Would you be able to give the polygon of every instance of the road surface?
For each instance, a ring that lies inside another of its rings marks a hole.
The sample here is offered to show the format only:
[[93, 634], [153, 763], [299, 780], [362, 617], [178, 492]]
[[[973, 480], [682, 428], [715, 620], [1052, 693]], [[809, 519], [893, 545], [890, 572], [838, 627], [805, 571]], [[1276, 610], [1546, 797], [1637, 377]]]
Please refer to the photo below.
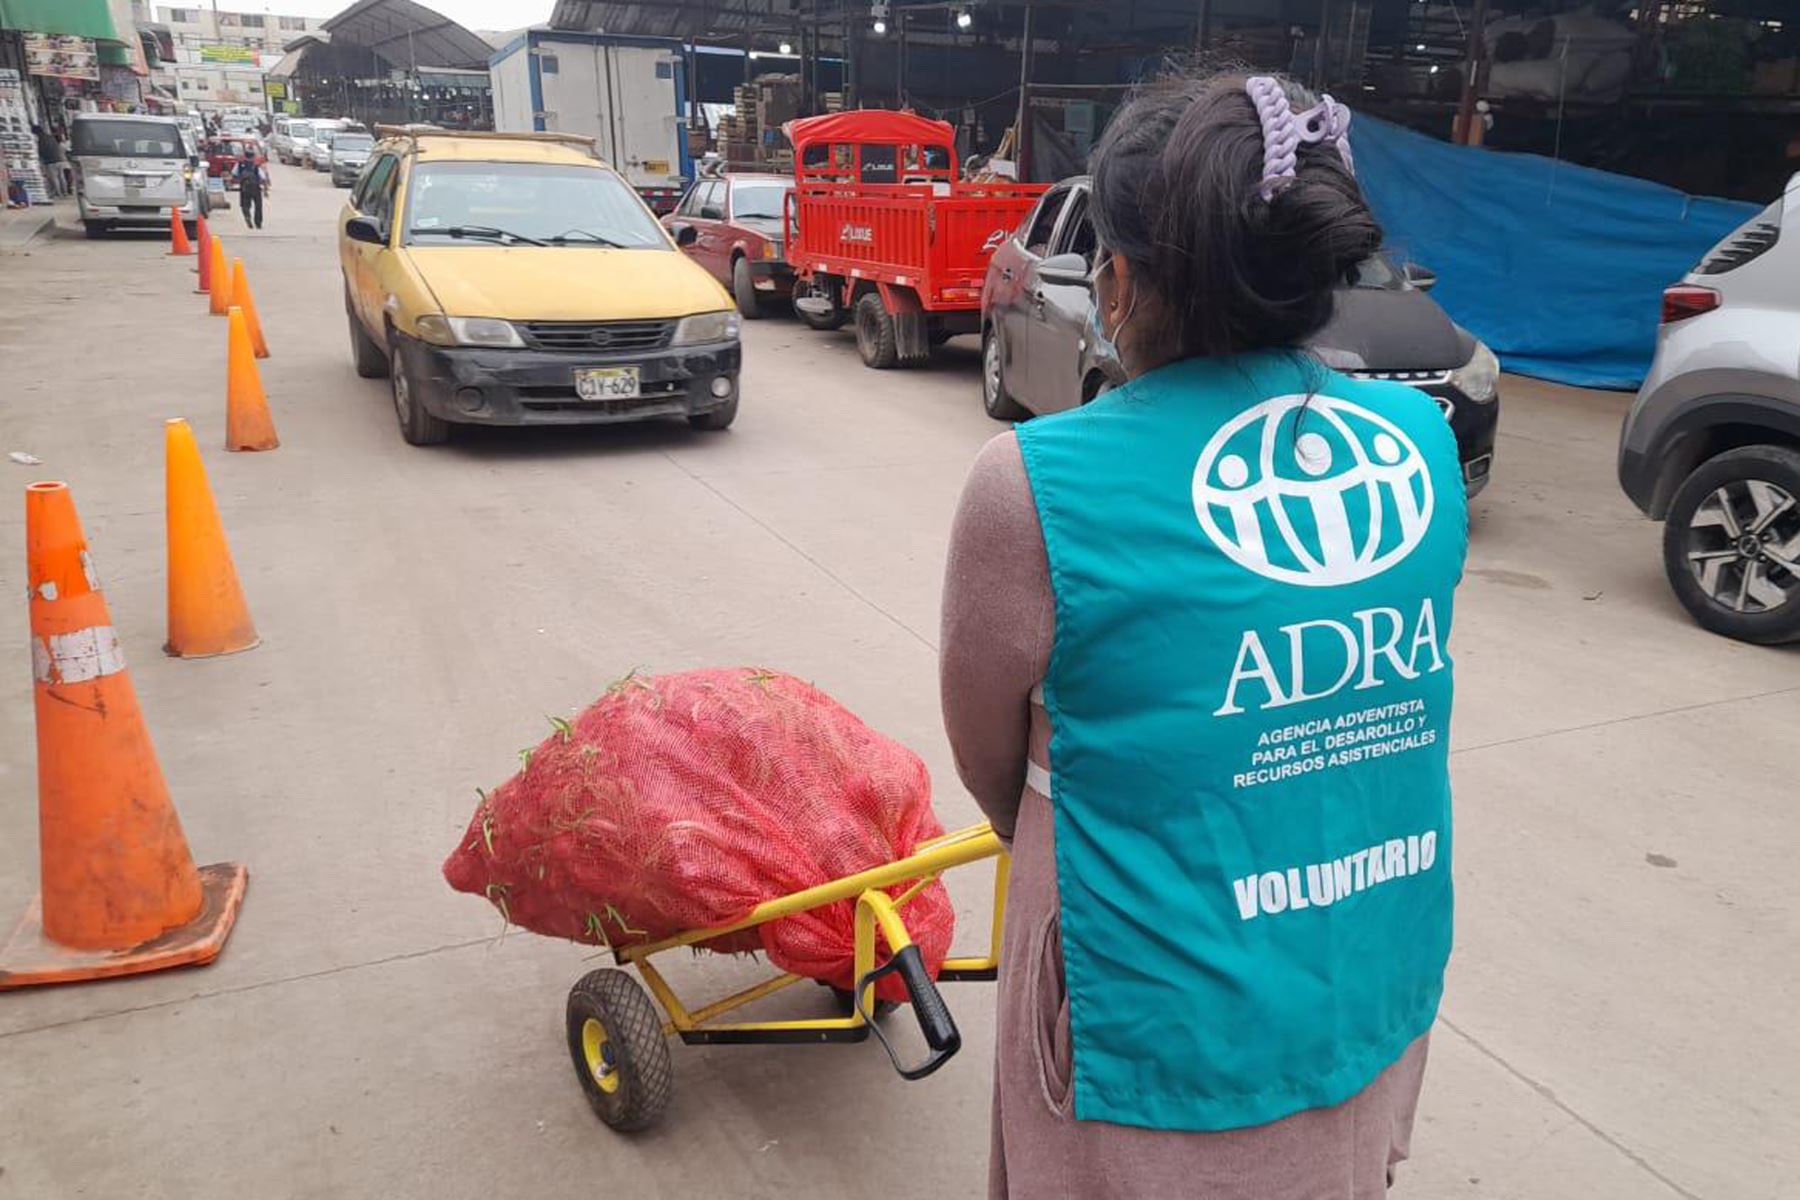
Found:
[[[433, 450], [401, 443], [384, 384], [351, 371], [332, 224], [344, 195], [322, 176], [279, 166], [263, 232], [219, 213], [228, 252], [244, 256], [275, 355], [261, 366], [283, 447], [263, 456], [223, 454], [224, 330], [154, 239], [82, 240], [74, 230], [0, 259], [0, 448], [40, 455], [43, 467], [6, 465], [16, 499], [0, 508], [0, 582], [15, 601], [0, 710], [0, 922], [36, 887], [33, 742], [18, 488], [40, 476], [72, 484], [170, 785], [197, 856], [250, 864], [248, 902], [224, 958], [208, 969], [0, 997], [0, 1199], [282, 1197], [464, 1198], [978, 1196], [984, 1187], [992, 1024], [989, 993], [966, 983], [947, 992], [967, 1038], [962, 1057], [928, 1082], [902, 1084], [876, 1047], [676, 1048], [677, 1100], [661, 1130], [626, 1141], [595, 1121], [574, 1081], [561, 1030], [566, 987], [595, 964], [587, 949], [502, 930], [493, 910], [444, 886], [438, 870], [485, 788], [513, 772], [517, 753], [628, 670], [764, 663], [814, 680], [928, 759], [946, 825], [978, 818], [954, 777], [938, 719], [934, 645], [945, 534], [967, 463], [996, 428], [979, 408], [977, 347], [962, 338], [921, 371], [865, 371], [849, 338], [774, 319], [747, 326], [742, 417], [725, 435], [666, 426], [580, 431], [484, 431]], [[1791, 1197], [1800, 1168], [1800, 1059], [1794, 731], [1800, 724], [1800, 657], [1714, 639], [1689, 625], [1660, 577], [1657, 531], [1631, 511], [1612, 478], [1614, 439], [1626, 398], [1507, 379], [1495, 484], [1474, 506], [1473, 554], [1455, 620], [1458, 946], [1402, 1199]], [[198, 431], [263, 646], [219, 661], [163, 657], [161, 419], [184, 414]], [[752, 963], [673, 959], [677, 984], [717, 991], [755, 976]], [[952, 880], [965, 931], [986, 925], [981, 877]], [[804, 987], [781, 997], [789, 1011], [819, 1011], [824, 996]]]

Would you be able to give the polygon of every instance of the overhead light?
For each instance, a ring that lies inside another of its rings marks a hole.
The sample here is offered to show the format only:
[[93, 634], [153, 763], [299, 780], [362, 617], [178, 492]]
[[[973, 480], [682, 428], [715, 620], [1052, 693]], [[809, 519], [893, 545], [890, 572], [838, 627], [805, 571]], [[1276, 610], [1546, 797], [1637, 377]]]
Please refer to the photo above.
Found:
[[873, 21], [872, 30], [876, 35], [884, 35], [887, 31], [887, 24], [882, 18], [877, 18]]
[[873, 32], [877, 35], [884, 35], [887, 31], [887, 19], [889, 15], [890, 7], [888, 0], [872, 0], [870, 7]]
[[1438, 64], [1434, 64], [1430, 66], [1428, 73], [1432, 75], [1438, 74], [1440, 69]]
[[779, 44], [779, 53], [784, 56], [792, 54], [792, 47], [790, 43], [784, 41]]
[[1427, 48], [1426, 44], [1420, 43], [1415, 45], [1415, 50], [1418, 52], [1425, 52]]
[[960, 9], [956, 15], [956, 25], [961, 29], [967, 29], [972, 25], [973, 21], [971, 13], [966, 9]]
[[760, 58], [760, 52], [753, 50], [749, 52], [748, 57], [752, 60], [756, 60]]

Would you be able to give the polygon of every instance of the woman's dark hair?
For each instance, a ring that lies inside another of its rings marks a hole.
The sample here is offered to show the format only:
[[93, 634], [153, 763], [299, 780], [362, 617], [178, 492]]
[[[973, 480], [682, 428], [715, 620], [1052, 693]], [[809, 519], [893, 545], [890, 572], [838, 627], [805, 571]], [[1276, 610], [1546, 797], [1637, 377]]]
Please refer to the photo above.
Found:
[[[1128, 261], [1136, 280], [1156, 298], [1164, 325], [1153, 334], [1175, 342], [1178, 357], [1217, 357], [1264, 349], [1297, 347], [1320, 329], [1331, 317], [1334, 286], [1381, 245], [1382, 233], [1354, 178], [1330, 141], [1299, 146], [1294, 179], [1265, 199], [1262, 193], [1265, 148], [1262, 124], [1240, 74], [1202, 80], [1172, 79], [1154, 84], [1115, 115], [1093, 156], [1093, 216], [1101, 244]], [[1315, 103], [1302, 88], [1282, 81], [1295, 113]]]

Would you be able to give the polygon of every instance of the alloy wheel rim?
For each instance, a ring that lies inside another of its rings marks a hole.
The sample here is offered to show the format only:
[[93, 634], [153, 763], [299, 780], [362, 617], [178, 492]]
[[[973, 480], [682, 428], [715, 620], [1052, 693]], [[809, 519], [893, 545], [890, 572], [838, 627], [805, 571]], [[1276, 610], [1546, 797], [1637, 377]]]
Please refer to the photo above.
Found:
[[402, 422], [408, 421], [410, 409], [410, 399], [408, 383], [402, 371], [396, 370], [392, 374], [392, 388], [396, 412]]
[[984, 395], [990, 409], [999, 396], [1001, 365], [997, 337], [989, 335], [984, 354]]
[[1762, 479], [1738, 479], [1723, 484], [1700, 502], [1688, 524], [1686, 559], [1698, 585], [1714, 603], [1741, 615], [1760, 615], [1784, 607], [1800, 595], [1800, 505], [1790, 491]]

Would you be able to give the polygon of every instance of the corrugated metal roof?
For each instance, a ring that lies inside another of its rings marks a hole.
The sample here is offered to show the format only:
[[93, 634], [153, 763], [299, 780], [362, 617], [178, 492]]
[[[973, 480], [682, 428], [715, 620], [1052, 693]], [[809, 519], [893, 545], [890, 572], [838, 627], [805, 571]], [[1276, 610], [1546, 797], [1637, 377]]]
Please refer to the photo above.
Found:
[[322, 24], [334, 41], [368, 49], [396, 67], [411, 69], [423, 65], [485, 69], [492, 50], [482, 38], [454, 21], [413, 0], [360, 0]]

